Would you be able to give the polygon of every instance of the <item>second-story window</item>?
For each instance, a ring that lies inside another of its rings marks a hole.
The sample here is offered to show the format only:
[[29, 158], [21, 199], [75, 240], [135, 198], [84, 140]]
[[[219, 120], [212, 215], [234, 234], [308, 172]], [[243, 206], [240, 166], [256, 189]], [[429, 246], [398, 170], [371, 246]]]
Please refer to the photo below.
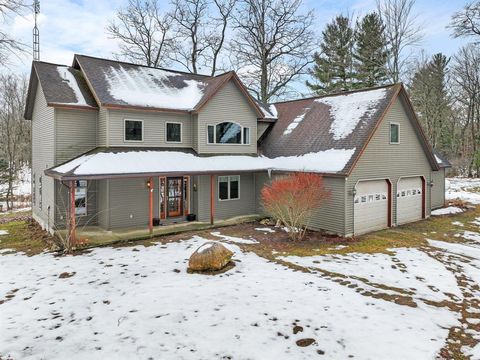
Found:
[[137, 120], [125, 119], [124, 122], [124, 130], [125, 128], [124, 136], [124, 140], [127, 141], [136, 141], [140, 142], [143, 141], [143, 121], [141, 120]]
[[166, 142], [171, 142], [178, 143], [182, 142], [182, 124], [180, 123], [168, 123], [167, 121], [166, 126]]
[[236, 123], [230, 122], [223, 122], [216, 125], [208, 125], [207, 130], [207, 142], [210, 144], [250, 144], [250, 133], [249, 128], [245, 128], [240, 125]]
[[390, 123], [390, 144], [399, 144], [400, 142], [400, 125], [397, 123]]

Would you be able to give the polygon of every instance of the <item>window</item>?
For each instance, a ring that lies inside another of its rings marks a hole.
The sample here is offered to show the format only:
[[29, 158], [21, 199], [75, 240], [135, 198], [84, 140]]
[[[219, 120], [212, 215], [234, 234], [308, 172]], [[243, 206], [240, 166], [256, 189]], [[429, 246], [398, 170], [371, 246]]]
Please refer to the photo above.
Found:
[[207, 125], [207, 142], [210, 144], [250, 144], [250, 128], [243, 127], [238, 124], [231, 122], [223, 122], [216, 125]]
[[240, 176], [236, 175], [234, 176], [219, 176], [218, 181], [218, 192], [219, 200], [230, 200], [239, 199], [240, 195]]
[[243, 144], [247, 144], [246, 145], [250, 144], [250, 128], [244, 127], [243, 130]]
[[400, 135], [399, 131], [400, 125], [396, 123], [390, 123], [390, 143], [392, 144], [396, 144], [400, 143]]
[[87, 214], [87, 181], [85, 180], [77, 180], [75, 186], [75, 215], [82, 216]]
[[38, 190], [39, 196], [39, 204], [38, 206], [41, 211], [42, 207], [42, 199], [43, 201], [42, 196], [42, 176], [40, 176], [38, 181], [39, 183], [38, 188], [39, 186], [39, 192]]
[[208, 138], [207, 140], [209, 144], [211, 144], [215, 143], [214, 139], [215, 127], [212, 125], [208, 125]]
[[139, 142], [143, 141], [143, 121], [141, 120], [127, 120], [127, 118], [124, 122], [124, 130], [125, 128], [124, 139], [126, 141], [135, 141]]
[[166, 142], [173, 142], [178, 143], [182, 142], [182, 124], [180, 123], [168, 123], [167, 121], [166, 126]]

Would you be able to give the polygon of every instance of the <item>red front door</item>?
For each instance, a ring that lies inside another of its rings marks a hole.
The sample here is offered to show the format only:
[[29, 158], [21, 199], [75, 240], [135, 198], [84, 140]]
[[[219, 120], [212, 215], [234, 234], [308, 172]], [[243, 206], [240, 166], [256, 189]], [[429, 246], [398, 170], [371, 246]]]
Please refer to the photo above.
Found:
[[168, 217], [176, 217], [182, 215], [182, 210], [183, 196], [182, 192], [183, 186], [182, 181], [184, 180], [180, 177], [181, 178], [167, 178], [167, 211]]

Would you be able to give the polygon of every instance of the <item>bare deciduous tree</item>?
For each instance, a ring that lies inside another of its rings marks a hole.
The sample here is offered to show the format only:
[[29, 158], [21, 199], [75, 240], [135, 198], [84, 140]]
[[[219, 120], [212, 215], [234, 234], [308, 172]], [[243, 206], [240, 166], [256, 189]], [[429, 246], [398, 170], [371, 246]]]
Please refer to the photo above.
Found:
[[465, 175], [472, 176], [480, 174], [480, 46], [471, 44], [461, 48], [459, 52], [453, 57], [454, 64], [452, 69], [453, 77], [455, 98], [459, 112], [463, 114], [464, 118], [458, 120], [462, 122], [461, 136], [462, 144], [460, 150], [460, 156], [469, 159], [468, 167]]
[[453, 31], [454, 37], [472, 37], [476, 38], [475, 42], [480, 42], [480, 1], [475, 1], [477, 2], [472, 2], [467, 5], [460, 11], [453, 14], [451, 22], [449, 26]]
[[208, 37], [207, 22], [208, 16], [208, 8], [209, 4], [207, 0], [173, 0], [173, 6], [172, 15], [175, 25], [175, 30], [183, 41], [178, 42], [175, 51], [171, 53], [174, 61], [180, 64], [192, 73], [197, 74], [201, 65], [202, 59], [205, 55], [209, 46], [207, 39]]
[[[7, 33], [0, 28], [0, 65], [6, 64], [10, 55], [17, 55], [18, 53], [25, 52], [27, 48], [24, 44]], [[12, 15], [23, 15], [25, 11], [29, 8], [24, 0], [0, 0], [0, 24], [7, 22]]]
[[170, 14], [162, 14], [158, 0], [129, 0], [128, 6], [117, 11], [116, 16], [116, 20], [112, 21], [107, 27], [107, 31], [111, 37], [120, 40], [120, 56], [125, 58], [135, 63], [143, 64], [148, 66], [157, 67], [168, 64], [170, 54], [175, 39], [173, 34], [172, 27], [173, 20]]
[[413, 8], [415, 4], [415, 0], [377, 0], [377, 10], [381, 17], [385, 26], [385, 36], [386, 36], [390, 54], [388, 62], [388, 69], [390, 77], [393, 82], [398, 82], [402, 75], [402, 70], [408, 61], [410, 54], [406, 54], [406, 50], [419, 44], [423, 38], [421, 29], [417, 23], [417, 18], [412, 12]]
[[236, 34], [231, 44], [231, 49], [237, 63], [240, 75], [249, 89], [259, 100], [266, 102], [287, 92], [289, 84], [300, 75], [306, 73], [308, 65], [312, 63], [312, 55], [316, 45], [312, 25], [314, 18], [313, 10], [302, 14], [300, 7], [302, 0], [241, 0], [236, 16]]
[[214, 76], [218, 68], [219, 57], [224, 47], [224, 42], [225, 44], [227, 30], [229, 26], [233, 11], [238, 0], [213, 0], [219, 16], [214, 19], [214, 31], [210, 35], [208, 39], [211, 55], [207, 55], [207, 59], [211, 64], [211, 75]]
[[2, 140], [0, 143], [0, 157], [6, 165], [6, 173], [2, 174], [7, 183], [7, 190], [5, 195], [7, 204], [7, 210], [11, 209], [13, 205], [13, 196], [14, 184], [18, 177], [21, 170], [24, 165], [30, 162], [30, 122], [23, 119], [27, 87], [26, 79], [11, 75], [4, 75], [0, 77], [0, 136]]

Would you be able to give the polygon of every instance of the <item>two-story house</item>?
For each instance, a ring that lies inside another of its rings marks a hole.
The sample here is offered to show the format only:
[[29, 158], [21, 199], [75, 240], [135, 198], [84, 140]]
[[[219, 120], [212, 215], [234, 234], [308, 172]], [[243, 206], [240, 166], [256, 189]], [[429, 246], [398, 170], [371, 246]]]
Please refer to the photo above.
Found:
[[96, 227], [106, 230], [144, 227], [190, 220], [208, 222], [261, 212], [260, 192], [265, 183], [276, 176], [295, 171], [310, 171], [322, 174], [332, 195], [317, 213], [310, 227], [346, 235], [359, 234], [428, 217], [432, 208], [444, 206], [444, 168], [450, 165], [431, 149], [416, 118], [405, 90], [400, 84], [352, 92], [267, 105], [255, 101], [233, 71], [213, 77], [154, 68], [76, 54], [72, 67], [41, 62], [33, 62], [25, 118], [32, 120], [32, 193], [34, 218], [50, 231], [63, 228], [68, 224]]

